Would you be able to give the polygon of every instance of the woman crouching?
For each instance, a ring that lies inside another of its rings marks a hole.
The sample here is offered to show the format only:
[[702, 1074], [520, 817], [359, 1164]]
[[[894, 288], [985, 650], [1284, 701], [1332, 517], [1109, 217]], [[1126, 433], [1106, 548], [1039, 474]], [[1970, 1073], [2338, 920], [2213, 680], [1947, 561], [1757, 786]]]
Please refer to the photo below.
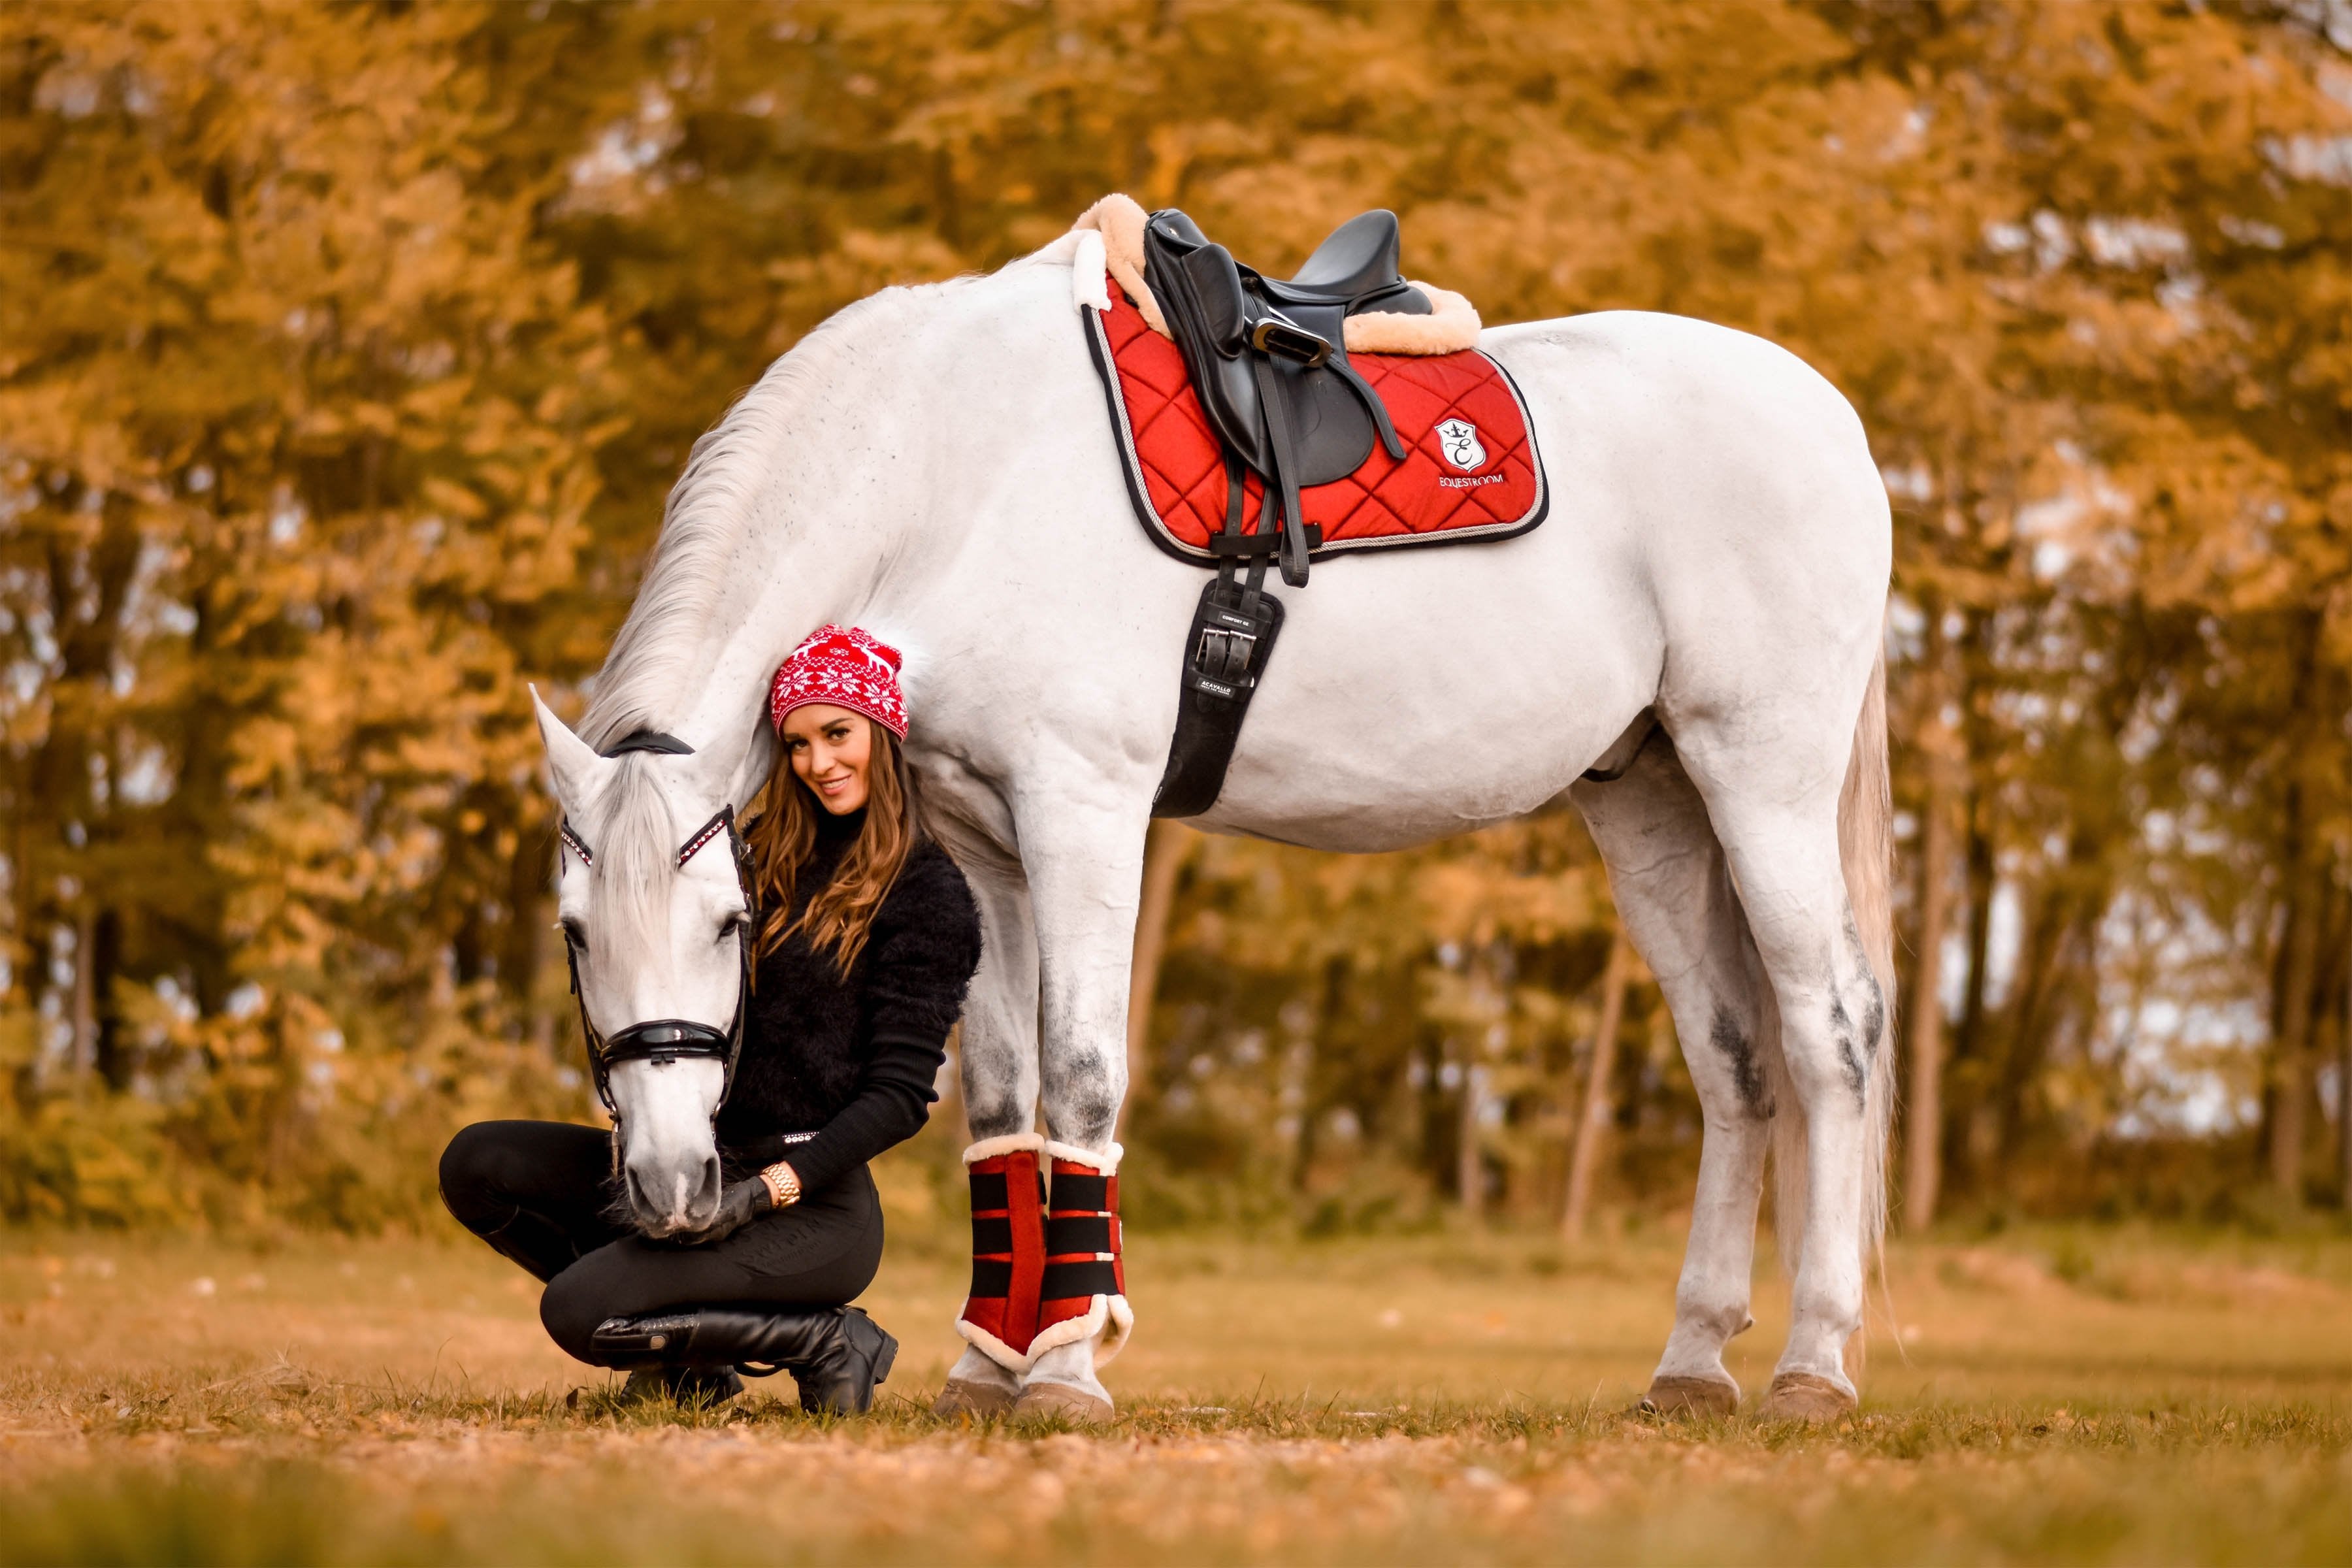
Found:
[[441, 1194], [454, 1216], [546, 1284], [541, 1317], [558, 1345], [584, 1363], [630, 1371], [625, 1394], [716, 1402], [741, 1392], [740, 1372], [792, 1371], [805, 1409], [865, 1412], [898, 1347], [853, 1301], [873, 1280], [883, 1251], [883, 1218], [866, 1162], [917, 1132], [927, 1120], [946, 1042], [981, 953], [978, 915], [961, 872], [920, 827], [899, 743], [907, 730], [896, 652], [860, 630], [826, 626], [778, 668], [770, 702], [782, 755], [744, 830], [753, 864], [755, 975], [740, 1064], [715, 1127], [727, 1184], [714, 1226], [684, 1242], [646, 1240], [615, 1218], [611, 1135], [575, 1124], [518, 1121], [476, 1123], [456, 1136], [440, 1163]]

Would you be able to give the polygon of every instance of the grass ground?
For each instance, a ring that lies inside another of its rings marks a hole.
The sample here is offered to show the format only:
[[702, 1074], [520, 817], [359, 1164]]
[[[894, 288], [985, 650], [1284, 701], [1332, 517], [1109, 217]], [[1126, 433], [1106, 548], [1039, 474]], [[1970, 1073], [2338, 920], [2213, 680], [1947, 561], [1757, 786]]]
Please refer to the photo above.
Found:
[[[961, 1269], [938, 1249], [898, 1247], [867, 1302], [906, 1344], [883, 1411], [865, 1422], [805, 1419], [768, 1384], [715, 1413], [616, 1410], [606, 1377], [564, 1360], [536, 1328], [533, 1288], [486, 1249], [452, 1244], [309, 1239], [271, 1252], [164, 1237], [0, 1237], [0, 1562], [612, 1563], [2352, 1562], [2352, 1241], [2323, 1237], [2265, 1242], [2083, 1229], [1895, 1248], [1890, 1282], [1901, 1329], [1876, 1322], [1862, 1415], [1826, 1431], [1734, 1421], [1673, 1426], [1629, 1416], [1670, 1315], [1676, 1238], [1657, 1234], [1571, 1251], [1530, 1237], [1276, 1244], [1137, 1237], [1129, 1274], [1142, 1320], [1135, 1345], [1109, 1373], [1124, 1417], [1099, 1434], [940, 1422], [924, 1412], [948, 1365]], [[1759, 1391], [1785, 1322], [1785, 1288], [1768, 1271], [1733, 1370]]]

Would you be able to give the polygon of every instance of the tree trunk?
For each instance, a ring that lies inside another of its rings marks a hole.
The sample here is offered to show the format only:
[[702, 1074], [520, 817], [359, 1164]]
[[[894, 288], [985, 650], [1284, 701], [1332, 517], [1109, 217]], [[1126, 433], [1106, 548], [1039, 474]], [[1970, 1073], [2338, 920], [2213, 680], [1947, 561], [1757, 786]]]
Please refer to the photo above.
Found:
[[71, 999], [72, 1070], [77, 1093], [89, 1082], [97, 1067], [98, 1023], [97, 1012], [96, 910], [86, 905], [77, 914], [75, 929], [74, 977]]
[[2352, 963], [2346, 963], [2346, 988], [2338, 1002], [2340, 1005], [2336, 1089], [2337, 1145], [2336, 1149], [2340, 1206], [2352, 1212]]
[[1482, 1070], [1472, 1048], [1465, 1045], [1461, 1055], [1462, 1077], [1456, 1155], [1456, 1184], [1465, 1215], [1473, 1226], [1483, 1221], [1484, 1177], [1479, 1127], [1483, 1091]]
[[2025, 1117], [2025, 1101], [2044, 1060], [2051, 1026], [2046, 1006], [2073, 924], [2073, 902], [2066, 882], [2071, 868], [2063, 863], [2048, 874], [2056, 885], [2047, 887], [2030, 903], [2017, 983], [1990, 1104], [1980, 1113], [1987, 1119], [1990, 1147], [1997, 1158], [2011, 1152]]
[[2268, 1150], [2271, 1183], [2291, 1204], [2301, 1202], [2306, 1130], [2305, 1103], [2310, 1094], [2307, 1047], [2314, 1007], [2320, 919], [2319, 878], [2307, 834], [2300, 830], [2304, 791], [2298, 786], [2290, 793], [2297, 851], [2292, 868], [2282, 966], [2274, 1012], [2272, 1115]]
[[1613, 936], [1603, 980], [1601, 1011], [1595, 1033], [1582, 1113], [1575, 1128], [1561, 1226], [1562, 1238], [1572, 1241], [1581, 1237], [1586, 1225], [1601, 1150], [1611, 1115], [1610, 1088], [1625, 994], [1633, 964], [1633, 951], [1621, 924]]
[[1921, 737], [1928, 771], [1923, 836], [1918, 948], [1912, 989], [1910, 1079], [1906, 1120], [1904, 1221], [1908, 1230], [1923, 1230], [1933, 1223], [1940, 1190], [1942, 1171], [1943, 963], [1952, 891], [1958, 740], [1942, 720], [1944, 683], [1939, 668], [1929, 692], [1934, 707]]
[[1133, 942], [1127, 1030], [1128, 1093], [1131, 1099], [1148, 1084], [1146, 1053], [1152, 1009], [1178, 877], [1199, 835], [1171, 820], [1160, 819], [1150, 824], [1146, 842], [1139, 910]]
[[1319, 1127], [1327, 1108], [1324, 1087], [1328, 1076], [1321, 1060], [1327, 1051], [1344, 1058], [1346, 1047], [1336, 1039], [1349, 1005], [1353, 976], [1353, 963], [1347, 955], [1333, 955], [1324, 963], [1321, 1002], [1315, 1034], [1307, 1043], [1307, 1056], [1301, 1088], [1301, 1100], [1290, 1183], [1295, 1193], [1307, 1191], [1319, 1148]]
[[507, 920], [499, 935], [499, 982], [522, 1033], [535, 1053], [546, 1058], [551, 1055], [555, 1019], [539, 997], [541, 980], [550, 958], [554, 955], [551, 856], [547, 849], [545, 826], [531, 816], [525, 816], [507, 868]]
[[1944, 1100], [1942, 1185], [1976, 1180], [1969, 1134], [1973, 1115], [1983, 1098], [1988, 1069], [1989, 960], [1992, 904], [1998, 883], [1992, 821], [1997, 800], [1990, 760], [1995, 743], [1975, 709], [1975, 662], [1980, 656], [1979, 643], [1972, 632], [1962, 662], [1962, 779], [1969, 792], [1961, 805], [1966, 835], [1964, 858], [1969, 914], [1967, 932], [1968, 964], [1960, 1015], [1939, 1087]]
[[90, 1002], [94, 1024], [93, 1061], [99, 1077], [111, 1090], [121, 1091], [129, 1087], [137, 1063], [114, 999], [114, 982], [121, 967], [123, 924], [120, 911], [110, 907], [99, 910], [91, 928], [91, 940], [88, 956], [91, 992]]

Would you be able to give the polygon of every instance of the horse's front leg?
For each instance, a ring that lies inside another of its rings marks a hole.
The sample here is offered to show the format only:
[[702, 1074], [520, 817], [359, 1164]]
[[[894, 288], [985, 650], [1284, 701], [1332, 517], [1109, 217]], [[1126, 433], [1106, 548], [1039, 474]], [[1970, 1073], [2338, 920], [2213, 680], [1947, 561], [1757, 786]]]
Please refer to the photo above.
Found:
[[1003, 1415], [1019, 1397], [1021, 1374], [1028, 1368], [1035, 1310], [1035, 1287], [1042, 1269], [1044, 1212], [1039, 1194], [1043, 1141], [1034, 1132], [1037, 1098], [1037, 956], [1025, 879], [1019, 865], [982, 845], [955, 846], [982, 919], [982, 958], [966, 999], [959, 1036], [959, 1063], [971, 1143], [963, 1155], [971, 1193], [973, 1265], [971, 1290], [955, 1327], [967, 1343], [933, 1408], [939, 1415]]
[[1122, 1347], [1133, 1321], [1125, 1294], [1117, 1182], [1120, 1149], [1112, 1137], [1127, 1089], [1126, 1023], [1148, 806], [1140, 795], [1126, 800], [1107, 790], [1101, 796], [1066, 795], [1018, 814], [1022, 858], [1027, 876], [1039, 964], [1040, 1072], [1050, 1193], [1036, 1329], [1017, 1411], [1090, 1421], [1108, 1419], [1113, 1405], [1097, 1373]]

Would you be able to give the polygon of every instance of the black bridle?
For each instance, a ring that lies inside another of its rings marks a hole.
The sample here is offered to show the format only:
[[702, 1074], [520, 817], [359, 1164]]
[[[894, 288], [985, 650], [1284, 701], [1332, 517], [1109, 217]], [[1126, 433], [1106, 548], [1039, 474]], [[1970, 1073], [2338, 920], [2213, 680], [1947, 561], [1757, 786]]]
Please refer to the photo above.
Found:
[[[658, 1019], [634, 1023], [608, 1037], [599, 1033], [589, 1016], [578, 973], [578, 946], [567, 927], [564, 938], [572, 992], [576, 1000], [596, 1090], [608, 1113], [620, 1115], [610, 1088], [611, 1066], [621, 1061], [646, 1060], [659, 1065], [680, 1059], [715, 1059], [724, 1064], [721, 1104], [730, 1090], [745, 1035], [752, 978], [752, 870], [750, 848], [738, 829], [732, 804], [724, 806], [677, 848], [674, 863], [680, 868], [723, 832], [728, 839], [745, 911], [735, 928], [739, 957], [739, 992], [733, 1016], [726, 1030], [688, 1019]], [[612, 757], [636, 751], [681, 755], [692, 754], [692, 748], [670, 735], [643, 731], [618, 742], [601, 755]], [[588, 868], [594, 868], [594, 854], [576, 834], [566, 818], [559, 826], [560, 843]]]

